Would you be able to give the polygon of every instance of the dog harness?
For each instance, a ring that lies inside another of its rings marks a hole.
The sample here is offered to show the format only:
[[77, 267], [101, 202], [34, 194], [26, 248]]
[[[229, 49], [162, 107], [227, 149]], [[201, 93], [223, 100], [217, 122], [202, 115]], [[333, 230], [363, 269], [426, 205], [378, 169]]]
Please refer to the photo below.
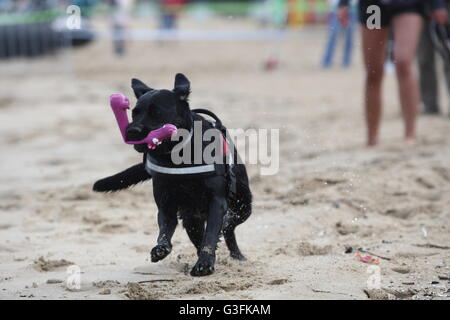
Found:
[[[234, 147], [231, 142], [226, 140], [227, 131], [218, 117], [213, 113], [208, 110], [202, 109], [196, 109], [191, 111], [198, 114], [205, 114], [213, 118], [215, 121], [208, 120], [214, 127], [220, 131], [223, 144], [223, 154], [227, 163], [221, 164], [192, 164], [170, 165], [168, 167], [167, 163], [161, 164], [148, 153], [144, 153], [144, 163], [146, 171], [152, 176], [161, 175], [177, 178], [202, 178], [210, 176], [225, 176], [228, 181], [229, 196], [234, 198], [236, 194], [236, 178], [234, 170], [235, 165], [234, 160], [234, 154], [229, 151], [234, 149]], [[182, 148], [191, 141], [193, 134], [193, 129], [191, 129], [188, 137], [183, 143]]]
[[[145, 159], [145, 167], [148, 173], [151, 174], [178, 175], [182, 176], [193, 175], [215, 174], [222, 175], [224, 171], [216, 164], [201, 164], [179, 165], [167, 166], [167, 164], [159, 164], [157, 160], [150, 156], [151, 155], [146, 154]], [[229, 156], [227, 143], [225, 138], [221, 135], [223, 146], [223, 154], [227, 157]], [[192, 128], [188, 137], [183, 142], [181, 147], [183, 147], [191, 141], [193, 133]], [[232, 164], [232, 157], [229, 157], [228, 161]]]
[[[181, 177], [186, 176], [193, 177], [193, 175], [204, 177], [206, 175], [224, 175], [225, 171], [224, 168], [225, 164], [193, 164], [169, 165], [160, 163], [150, 155], [146, 153], [145, 158], [145, 168], [149, 174], [158, 174], [178, 176]], [[207, 114], [212, 117], [215, 121], [206, 120], [212, 124], [214, 128], [218, 129], [221, 133], [223, 148], [223, 154], [229, 165], [233, 164], [233, 156], [227, 152], [229, 151], [227, 139], [223, 136], [226, 135], [226, 129], [222, 124], [215, 114], [208, 110], [196, 109], [191, 112]], [[191, 141], [193, 133], [193, 129], [192, 128], [187, 138], [183, 142], [181, 147], [183, 147]]]
[[[163, 175], [171, 177], [187, 177], [194, 178], [217, 175], [226, 176], [229, 186], [229, 196], [233, 198], [236, 194], [236, 179], [234, 171], [234, 154], [229, 153], [228, 143], [232, 143], [226, 140], [227, 132], [221, 121], [215, 114], [208, 110], [202, 109], [195, 109], [190, 112], [204, 114], [210, 116], [214, 121], [207, 120], [212, 124], [212, 126], [220, 131], [223, 145], [223, 155], [227, 163], [226, 164], [176, 165], [169, 166], [159, 163], [147, 153], [144, 153], [144, 165], [147, 172], [151, 175]], [[128, 144], [136, 144], [147, 143], [149, 149], [154, 149], [165, 139], [171, 136], [177, 132], [177, 128], [171, 124], [165, 124], [162, 128], [152, 131], [145, 139], [138, 141], [128, 141], [126, 137], [126, 129], [129, 124], [128, 117], [126, 111], [129, 107], [129, 99], [122, 94], [113, 94], [110, 98], [110, 105], [116, 118], [124, 142]], [[188, 137], [181, 147], [183, 147], [192, 140], [193, 129], [191, 129]], [[231, 149], [234, 150], [234, 145]]]

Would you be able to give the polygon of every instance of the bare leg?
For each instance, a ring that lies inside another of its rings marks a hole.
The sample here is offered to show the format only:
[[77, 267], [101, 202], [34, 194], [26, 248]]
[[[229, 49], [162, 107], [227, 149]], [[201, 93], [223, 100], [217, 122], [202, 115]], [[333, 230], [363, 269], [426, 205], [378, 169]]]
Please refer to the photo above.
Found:
[[393, 19], [392, 24], [394, 35], [394, 56], [399, 87], [400, 99], [405, 126], [405, 139], [408, 143], [414, 141], [416, 137], [416, 121], [420, 96], [419, 85], [413, 69], [413, 62], [415, 57], [422, 28], [422, 19], [420, 15], [411, 13], [406, 13], [398, 16]]
[[370, 30], [366, 26], [362, 26], [362, 40], [364, 61], [366, 70], [365, 101], [366, 119], [368, 131], [368, 135], [367, 146], [375, 146], [378, 142], [378, 136], [381, 113], [382, 98], [381, 97], [381, 90], [386, 52], [386, 46], [388, 38], [388, 28]]

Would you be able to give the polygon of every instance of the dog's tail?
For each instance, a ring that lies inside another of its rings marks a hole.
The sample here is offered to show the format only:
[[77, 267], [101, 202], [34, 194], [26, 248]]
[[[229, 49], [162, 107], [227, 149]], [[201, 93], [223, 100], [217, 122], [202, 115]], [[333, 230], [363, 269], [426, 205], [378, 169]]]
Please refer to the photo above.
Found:
[[112, 176], [99, 180], [95, 183], [93, 187], [93, 191], [98, 192], [114, 192], [126, 189], [141, 182], [151, 179], [151, 175], [146, 171], [143, 163], [140, 163]]

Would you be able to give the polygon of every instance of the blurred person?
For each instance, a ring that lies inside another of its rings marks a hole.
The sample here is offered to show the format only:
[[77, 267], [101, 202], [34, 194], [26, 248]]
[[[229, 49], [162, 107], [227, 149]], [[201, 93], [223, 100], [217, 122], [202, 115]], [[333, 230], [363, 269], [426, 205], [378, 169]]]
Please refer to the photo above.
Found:
[[[328, 0], [329, 6], [331, 10], [329, 17], [329, 34], [328, 39], [325, 50], [325, 53], [322, 60], [322, 65], [325, 69], [331, 67], [333, 63], [333, 59], [337, 41], [340, 34], [344, 35], [344, 50], [342, 64], [343, 67], [348, 67], [351, 65], [351, 61], [353, 46], [353, 38], [355, 26], [357, 18], [357, 15], [354, 4], [351, 8], [350, 15], [351, 17], [348, 26], [344, 27], [340, 24], [337, 17], [337, 13], [339, 0]], [[356, 2], [352, 0], [353, 4]]]
[[10, 12], [19, 13], [32, 11], [30, 9], [32, 5], [31, 1], [27, 0], [12, 0], [10, 6]]
[[[436, 71], [436, 49], [432, 40], [432, 22], [428, 15], [425, 19], [425, 25], [423, 29], [421, 41], [419, 45], [418, 55], [419, 73], [421, 93], [424, 114], [440, 114], [440, 109], [438, 101], [438, 79]], [[444, 52], [440, 52], [443, 62], [448, 95], [450, 95], [450, 57], [445, 56]], [[447, 11], [450, 11], [450, 0], [446, 0]], [[450, 115], [450, 104], [449, 106], [449, 117]]]
[[[394, 60], [399, 89], [400, 103], [405, 126], [405, 142], [410, 143], [414, 142], [416, 138], [416, 125], [417, 111], [420, 100], [420, 92], [419, 85], [413, 70], [413, 62], [419, 41], [422, 28], [422, 16], [424, 12], [424, 0], [359, 0], [359, 7], [363, 53], [366, 72], [365, 91], [365, 105], [367, 128], [367, 146], [374, 146], [378, 144], [378, 139], [382, 105], [381, 91], [387, 43], [390, 29], [394, 37]], [[430, 0], [432, 7], [431, 14], [433, 19], [440, 23], [444, 23], [449, 17], [443, 0]], [[349, 5], [349, 0], [340, 0], [339, 6], [338, 17], [343, 26], [347, 26], [350, 20]], [[372, 28], [368, 22], [373, 20], [373, 12], [367, 9], [375, 4], [380, 10], [380, 27]]]
[[113, 36], [113, 43], [114, 51], [117, 56], [121, 56], [125, 55], [125, 32], [128, 21], [128, 13], [130, 5], [130, 0], [109, 0], [109, 4], [113, 10], [111, 18], [111, 25]]
[[160, 19], [160, 28], [163, 30], [172, 30], [177, 28], [177, 21], [178, 15], [186, 0], [160, 0], [160, 10], [161, 14]]

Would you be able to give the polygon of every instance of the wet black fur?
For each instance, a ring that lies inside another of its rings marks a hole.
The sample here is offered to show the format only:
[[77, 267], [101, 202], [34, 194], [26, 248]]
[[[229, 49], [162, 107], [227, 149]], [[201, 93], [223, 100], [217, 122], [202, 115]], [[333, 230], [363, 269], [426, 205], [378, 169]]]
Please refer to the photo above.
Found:
[[[165, 175], [150, 176], [141, 163], [110, 177], [99, 180], [94, 185], [93, 190], [99, 192], [109, 192], [121, 190], [146, 180], [153, 179], [153, 190], [155, 201], [158, 207], [158, 223], [160, 230], [156, 245], [151, 251], [151, 261], [156, 262], [162, 260], [170, 253], [172, 248], [171, 239], [174, 233], [179, 218], [181, 218], [188, 235], [197, 250], [198, 259], [191, 271], [192, 276], [205, 276], [214, 272], [215, 254], [220, 235], [223, 234], [227, 246], [230, 251], [231, 257], [241, 260], [245, 259], [238, 247], [234, 233], [236, 226], [242, 223], [250, 216], [252, 197], [245, 167], [242, 163], [235, 166], [237, 195], [236, 200], [229, 197], [227, 180], [226, 176], [221, 175], [198, 178], [176, 178]], [[127, 139], [132, 140], [139, 140], [145, 137], [151, 131], [158, 128], [167, 123], [171, 123], [180, 128], [190, 130], [194, 120], [202, 120], [203, 130], [213, 127], [212, 124], [196, 113], [191, 112], [188, 101], [188, 97], [190, 93], [190, 83], [184, 75], [176, 74], [174, 90], [155, 90], [148, 87], [138, 79], [132, 79], [132, 87], [138, 100], [132, 114], [132, 121], [127, 129]], [[166, 141], [154, 150], [150, 150], [144, 145], [133, 146], [138, 152], [147, 153], [162, 164], [172, 165], [170, 153], [176, 142]], [[235, 151], [235, 160], [239, 157]]]

